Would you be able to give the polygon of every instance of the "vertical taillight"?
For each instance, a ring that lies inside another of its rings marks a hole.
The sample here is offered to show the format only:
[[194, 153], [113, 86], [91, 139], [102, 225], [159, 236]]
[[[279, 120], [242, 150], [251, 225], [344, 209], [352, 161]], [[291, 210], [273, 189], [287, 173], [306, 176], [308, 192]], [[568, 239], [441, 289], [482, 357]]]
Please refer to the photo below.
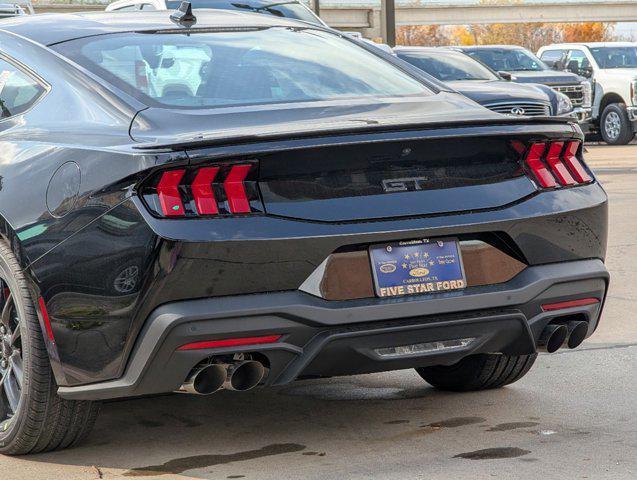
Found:
[[589, 183], [593, 180], [577, 157], [577, 154], [580, 146], [579, 142], [572, 141], [568, 142], [563, 157], [564, 162], [572, 172], [575, 179], [578, 183]]
[[593, 180], [577, 156], [581, 143], [577, 141], [551, 141], [532, 143], [527, 149], [522, 142], [513, 142], [512, 146], [523, 158], [529, 172], [540, 187], [544, 189], [573, 186], [589, 183]]
[[228, 203], [229, 209], [231, 213], [248, 213], [251, 211], [250, 207], [250, 203], [245, 189], [244, 182], [251, 168], [251, 165], [234, 165], [231, 169], [224, 183], [224, 187]]
[[163, 171], [152, 178], [141, 190], [142, 196], [151, 210], [163, 217], [189, 217], [259, 213], [263, 212], [257, 185], [258, 162], [246, 162], [238, 164], [224, 164], [194, 168], [183, 168]]
[[218, 214], [219, 211], [212, 185], [220, 169], [219, 167], [207, 167], [199, 169], [191, 185], [192, 194], [194, 199], [197, 212], [201, 215], [211, 215]]
[[185, 210], [179, 190], [180, 183], [185, 173], [185, 169], [180, 169], [163, 172], [157, 186], [157, 193], [163, 215], [168, 216], [182, 216], [185, 214]]
[[525, 160], [527, 165], [542, 188], [552, 188], [557, 186], [556, 180], [550, 172], [547, 166], [543, 161], [542, 158], [546, 149], [546, 144], [542, 143], [533, 143], [531, 146]]

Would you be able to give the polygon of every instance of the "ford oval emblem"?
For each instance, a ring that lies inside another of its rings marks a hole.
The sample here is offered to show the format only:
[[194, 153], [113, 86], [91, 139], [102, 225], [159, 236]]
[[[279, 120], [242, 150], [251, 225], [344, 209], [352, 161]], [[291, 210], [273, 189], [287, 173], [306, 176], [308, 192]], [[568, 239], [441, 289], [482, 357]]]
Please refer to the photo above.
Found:
[[383, 273], [388, 274], [392, 273], [396, 271], [396, 266], [395, 264], [387, 263], [386, 264], [382, 264], [380, 267], [380, 271]]
[[429, 274], [430, 271], [426, 268], [419, 267], [421, 268], [415, 268], [411, 270], [410, 269], [409, 275], [413, 277], [423, 277]]

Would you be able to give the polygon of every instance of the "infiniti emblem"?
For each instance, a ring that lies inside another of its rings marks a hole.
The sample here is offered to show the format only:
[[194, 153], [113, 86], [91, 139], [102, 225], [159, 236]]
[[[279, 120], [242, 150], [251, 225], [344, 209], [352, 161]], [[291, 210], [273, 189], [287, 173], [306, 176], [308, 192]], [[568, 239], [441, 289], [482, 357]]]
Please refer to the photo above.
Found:
[[510, 111], [511, 114], [514, 115], [520, 116], [525, 114], [525, 110], [521, 107], [512, 107]]

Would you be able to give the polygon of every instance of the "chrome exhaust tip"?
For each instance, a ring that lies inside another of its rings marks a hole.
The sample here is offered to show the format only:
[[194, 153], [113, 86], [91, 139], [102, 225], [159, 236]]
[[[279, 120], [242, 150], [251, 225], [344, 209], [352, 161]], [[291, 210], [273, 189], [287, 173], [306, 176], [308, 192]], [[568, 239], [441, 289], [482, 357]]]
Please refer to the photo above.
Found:
[[578, 347], [585, 339], [588, 332], [589, 324], [585, 321], [569, 321], [566, 325], [568, 331], [567, 336], [567, 345], [569, 349], [574, 349]]
[[545, 327], [540, 336], [538, 343], [538, 350], [549, 353], [553, 353], [559, 349], [566, 341], [568, 334], [568, 328], [562, 324], [550, 324]]
[[233, 363], [227, 366], [227, 376], [223, 385], [224, 389], [238, 391], [247, 391], [256, 387], [264, 377], [266, 371], [264, 365], [259, 362], [251, 360]]
[[222, 388], [227, 377], [226, 369], [220, 364], [210, 364], [202, 367], [195, 371], [181, 387], [180, 391], [198, 395], [210, 395], [216, 392]]

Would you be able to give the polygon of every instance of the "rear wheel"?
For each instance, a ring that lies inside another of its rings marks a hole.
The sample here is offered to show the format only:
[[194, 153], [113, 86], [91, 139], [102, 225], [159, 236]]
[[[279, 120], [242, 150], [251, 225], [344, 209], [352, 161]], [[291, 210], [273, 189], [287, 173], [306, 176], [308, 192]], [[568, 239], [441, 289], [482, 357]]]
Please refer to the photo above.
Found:
[[619, 103], [614, 103], [607, 106], [602, 113], [600, 121], [600, 132], [603, 139], [606, 143], [613, 145], [626, 145], [635, 137], [625, 104]]
[[0, 242], [0, 453], [14, 455], [49, 451], [69, 447], [79, 442], [90, 432], [98, 413], [98, 405], [90, 402], [66, 401], [57, 396], [57, 390], [35, 310], [25, 279], [11, 250], [5, 242]]
[[441, 390], [458, 391], [472, 391], [499, 388], [515, 382], [524, 376], [530, 369], [537, 358], [537, 354], [517, 356], [512, 356], [497, 354], [479, 354], [466, 357], [456, 364], [448, 366], [437, 366], [420, 368], [416, 369], [420, 376], [433, 386]]

